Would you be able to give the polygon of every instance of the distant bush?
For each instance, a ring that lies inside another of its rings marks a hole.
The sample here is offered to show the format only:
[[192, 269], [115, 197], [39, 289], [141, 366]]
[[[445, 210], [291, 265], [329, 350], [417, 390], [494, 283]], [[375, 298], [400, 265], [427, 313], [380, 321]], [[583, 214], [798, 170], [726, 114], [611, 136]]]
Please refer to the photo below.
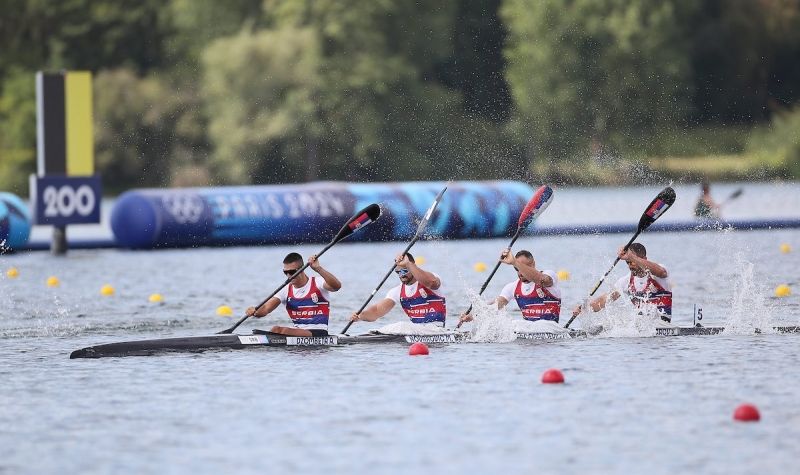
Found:
[[755, 130], [751, 135], [747, 148], [747, 154], [764, 157], [764, 159], [774, 162], [786, 173], [787, 177], [800, 178], [800, 105], [790, 110], [776, 115], [770, 123]]
[[7, 191], [24, 196], [27, 192], [28, 176], [36, 171], [36, 118], [35, 85], [33, 73], [20, 69], [16, 69], [5, 77], [0, 86], [0, 145], [0, 191]]

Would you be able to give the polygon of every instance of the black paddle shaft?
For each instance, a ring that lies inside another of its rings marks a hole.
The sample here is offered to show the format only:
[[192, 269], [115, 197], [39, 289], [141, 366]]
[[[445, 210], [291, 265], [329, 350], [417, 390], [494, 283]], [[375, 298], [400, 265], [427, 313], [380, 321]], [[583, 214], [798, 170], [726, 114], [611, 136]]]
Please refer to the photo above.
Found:
[[739, 197], [745, 191], [741, 188], [740, 187], [718, 205], [722, 206]]
[[[260, 303], [255, 307], [256, 311], [269, 300], [272, 298], [286, 286], [296, 277], [309, 267], [310, 263], [306, 262], [305, 264], [283, 282], [279, 287]], [[251, 316], [249, 315], [245, 315], [229, 328], [217, 333], [220, 334], [230, 334], [239, 326]], [[332, 241], [321, 251], [317, 255], [317, 257], [321, 256], [338, 241]]]
[[[518, 227], [507, 248], [511, 249], [523, 230], [539, 215], [548, 207], [553, 197], [553, 190], [548, 186], [543, 184], [535, 193], [523, 209], [518, 220]], [[480, 289], [478, 296], [482, 295], [491, 280], [496, 273], [503, 261], [499, 258], [494, 268]], [[474, 306], [471, 304], [464, 314], [469, 314]], [[455, 328], [459, 328], [463, 322], [459, 322]]]
[[[593, 296], [602, 284], [607, 276], [609, 275], [620, 260], [618, 255], [612, 265], [597, 283], [588, 296]], [[623, 251], [627, 251], [636, 238], [640, 235], [641, 231], [637, 231], [628, 243], [623, 247]]]
[[[444, 188], [438, 193], [433, 202], [420, 221], [414, 236], [401, 255], [405, 256], [416, 242], [422, 236], [423, 232], [447, 189], [451, 182], [448, 182]], [[362, 313], [366, 307], [394, 270], [396, 266], [393, 264], [387, 273], [376, 288], [375, 288], [356, 314]], [[352, 319], [341, 332], [341, 334], [345, 334], [354, 321]]]
[[[485, 290], [502, 263], [502, 259], [498, 259], [498, 260], [489, 276], [481, 287], [478, 294], [480, 297]], [[507, 247], [512, 248], [516, 241], [522, 233], [523, 227], [519, 227]], [[465, 314], [469, 314], [473, 307], [472, 303], [466, 311]]]
[[[393, 264], [389, 270], [385, 275], [378, 285], [372, 292], [356, 313], [358, 314], [362, 313], [369, 303], [371, 301], [378, 291], [395, 270], [396, 266]], [[419, 236], [415, 236], [405, 249], [401, 255], [406, 255], [419, 238]], [[354, 323], [353, 319], [347, 323], [345, 328], [341, 332], [341, 334], [345, 334], [350, 327]]]
[[[589, 297], [591, 297], [595, 294], [602, 284], [607, 276], [609, 275], [620, 260], [620, 257], [618, 256], [610, 268], [606, 272], [598, 282], [589, 294]], [[634, 241], [640, 234], [642, 230], [638, 230], [631, 239], [624, 247], [623, 250], [627, 251], [630, 246]], [[565, 325], [565, 328], [568, 328], [578, 315], [573, 315]]]
[[[658, 194], [648, 206], [639, 221], [636, 232], [624, 247], [623, 250], [627, 251], [630, 246], [640, 234], [658, 219], [675, 202], [676, 196], [675, 192], [672, 188], [668, 186]], [[593, 296], [620, 260], [618, 255], [613, 264], [598, 282], [592, 290], [589, 296]], [[569, 328], [569, 325], [577, 318], [577, 313], [566, 323], [565, 328]], [[662, 210], [660, 205], [656, 208], [659, 204], [666, 207]]]
[[[335, 237], [316, 256], [320, 256], [337, 243], [346, 238], [363, 227], [378, 219], [382, 213], [379, 205], [373, 203], [358, 212], [344, 224]], [[297, 276], [305, 270], [310, 264], [307, 261], [303, 266], [285, 280], [284, 283], [273, 292], [256, 307], [256, 311], [270, 299], [272, 298], [293, 280]], [[231, 327], [225, 330], [218, 332], [218, 334], [230, 334], [242, 323], [251, 316], [245, 315]]]

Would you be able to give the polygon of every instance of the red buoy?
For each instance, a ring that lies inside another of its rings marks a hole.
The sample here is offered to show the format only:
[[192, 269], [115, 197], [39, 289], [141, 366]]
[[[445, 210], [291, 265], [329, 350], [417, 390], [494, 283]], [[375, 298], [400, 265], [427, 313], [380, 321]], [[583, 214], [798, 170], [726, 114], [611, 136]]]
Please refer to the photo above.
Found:
[[758, 410], [755, 405], [749, 404], [742, 404], [737, 407], [734, 413], [734, 420], [746, 422], [754, 422], [760, 420], [760, 414]]
[[419, 342], [414, 342], [409, 348], [409, 355], [415, 356], [420, 355], [429, 355], [429, 351], [428, 347], [425, 343]]
[[561, 371], [557, 369], [549, 369], [543, 373], [542, 378], [542, 383], [549, 384], [553, 384], [564, 383], [564, 377]]

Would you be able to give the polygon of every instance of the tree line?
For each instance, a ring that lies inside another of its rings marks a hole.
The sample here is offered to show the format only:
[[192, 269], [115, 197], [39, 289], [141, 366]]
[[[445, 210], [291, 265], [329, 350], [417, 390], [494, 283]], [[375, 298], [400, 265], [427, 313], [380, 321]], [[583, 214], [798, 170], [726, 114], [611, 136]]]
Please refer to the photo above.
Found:
[[35, 71], [92, 70], [94, 78], [96, 160], [106, 188], [112, 192], [141, 186], [270, 183], [323, 179], [372, 180], [523, 178], [539, 172], [578, 182], [585, 164], [602, 156], [632, 158], [697, 154], [698, 149], [682, 137], [697, 130], [713, 131], [697, 137], [722, 137], [715, 129], [748, 130], [747, 139], [732, 133], [727, 152], [748, 152], [786, 176], [800, 176], [800, 113], [795, 106], [800, 98], [800, 0], [758, 0], [735, 2], [720, 0], [479, 0], [354, 0], [19, 0], [0, 0], [0, 188], [25, 195], [28, 174], [35, 172]]

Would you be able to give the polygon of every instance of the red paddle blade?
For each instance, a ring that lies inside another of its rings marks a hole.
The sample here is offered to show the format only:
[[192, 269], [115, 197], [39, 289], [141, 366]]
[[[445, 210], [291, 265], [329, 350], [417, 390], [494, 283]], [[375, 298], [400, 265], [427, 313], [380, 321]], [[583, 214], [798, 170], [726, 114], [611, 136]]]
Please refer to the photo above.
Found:
[[334, 240], [335, 243], [347, 237], [356, 231], [366, 226], [375, 221], [380, 217], [381, 209], [378, 204], [372, 203], [354, 215], [341, 229]]
[[552, 201], [553, 197], [553, 192], [552, 188], [546, 185], [542, 185], [535, 193], [526, 205], [520, 215], [518, 222], [518, 228], [526, 228], [531, 222], [543, 212]]
[[638, 230], [640, 232], [647, 228], [661, 216], [675, 202], [676, 196], [675, 192], [671, 187], [667, 187], [660, 192], [648, 206], [640, 219]]

